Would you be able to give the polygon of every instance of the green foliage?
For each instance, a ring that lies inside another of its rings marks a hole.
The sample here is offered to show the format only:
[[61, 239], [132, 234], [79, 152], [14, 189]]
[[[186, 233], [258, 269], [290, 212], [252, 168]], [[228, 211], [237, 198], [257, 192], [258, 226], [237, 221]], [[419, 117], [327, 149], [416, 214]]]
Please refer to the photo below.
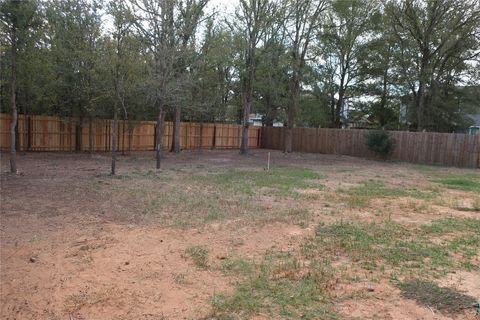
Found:
[[[387, 2], [346, 0], [329, 2], [301, 1], [280, 3], [260, 0], [252, 7], [249, 2], [241, 1], [236, 15], [225, 18], [215, 14], [202, 19], [206, 9], [204, 0], [159, 2], [152, 0], [139, 0], [138, 12], [132, 12], [128, 1], [86, 0], [42, 1], [35, 0], [6, 0], [1, 2], [2, 46], [0, 63], [3, 71], [11, 66], [11, 25], [13, 17], [17, 22], [17, 102], [20, 110], [33, 114], [51, 114], [80, 117], [111, 117], [114, 103], [119, 103], [119, 115], [127, 120], [156, 119], [160, 103], [167, 108], [167, 120], [172, 118], [175, 106], [183, 106], [182, 119], [200, 121], [239, 121], [246, 93], [251, 100], [252, 112], [259, 112], [268, 126], [275, 121], [286, 122], [288, 113], [296, 125], [322, 127], [359, 122], [391, 128], [423, 127], [443, 131], [462, 130], [470, 124], [465, 115], [479, 113], [480, 89], [475, 85], [480, 73], [470, 61], [473, 52], [478, 52], [479, 40], [475, 32], [480, 13], [478, 1], [466, 0], [460, 3], [456, 0]], [[1, 104], [8, 112], [10, 72], [1, 72]], [[348, 120], [342, 109], [346, 102], [349, 107]], [[401, 114], [400, 105], [408, 106], [408, 114]], [[423, 91], [419, 92], [418, 84], [412, 92], [412, 84], [421, 82]], [[466, 86], [459, 85], [465, 77], [472, 80]]]
[[372, 130], [365, 133], [365, 142], [368, 148], [375, 154], [380, 157], [384, 159], [388, 158], [393, 152], [395, 147], [395, 141], [390, 135], [387, 131], [381, 130]]

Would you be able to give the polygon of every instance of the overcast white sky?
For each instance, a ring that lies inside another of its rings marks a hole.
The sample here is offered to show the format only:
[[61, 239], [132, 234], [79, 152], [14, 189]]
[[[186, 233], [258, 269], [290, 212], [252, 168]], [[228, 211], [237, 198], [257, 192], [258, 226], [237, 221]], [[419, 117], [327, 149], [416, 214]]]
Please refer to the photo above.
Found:
[[208, 10], [213, 10], [214, 7], [219, 13], [223, 15], [224, 14], [226, 15], [234, 13], [235, 8], [238, 4], [238, 0], [210, 0], [209, 4], [208, 5]]

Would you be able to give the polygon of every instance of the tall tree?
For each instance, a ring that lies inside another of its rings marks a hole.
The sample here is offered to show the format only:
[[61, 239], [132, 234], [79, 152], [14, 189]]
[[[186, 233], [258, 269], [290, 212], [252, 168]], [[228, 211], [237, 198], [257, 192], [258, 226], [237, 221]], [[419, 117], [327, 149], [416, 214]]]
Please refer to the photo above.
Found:
[[288, 3], [289, 12], [284, 26], [287, 34], [288, 48], [290, 55], [290, 77], [289, 90], [290, 94], [287, 112], [287, 127], [284, 152], [292, 152], [292, 146], [293, 128], [295, 124], [295, 119], [299, 106], [301, 83], [303, 76], [309, 47], [316, 36], [316, 33], [320, 28], [322, 21], [322, 14], [327, 8], [325, 0], [293, 0]]
[[332, 8], [329, 12], [328, 17], [328, 23], [322, 38], [324, 54], [329, 55], [335, 62], [336, 73], [335, 77], [337, 84], [337, 97], [333, 117], [335, 127], [340, 128], [342, 123], [342, 111], [345, 106], [346, 98], [349, 88], [358, 76], [362, 59], [365, 57], [366, 43], [371, 36], [370, 32], [373, 31], [372, 19], [377, 16], [377, 3], [373, 1], [337, 0], [332, 3]]
[[165, 110], [167, 100], [167, 84], [171, 79], [173, 72], [173, 62], [175, 53], [174, 24], [174, 14], [175, 0], [166, 0], [162, 1], [156, 0], [135, 0], [134, 5], [143, 14], [136, 17], [136, 26], [142, 34], [147, 46], [153, 55], [152, 76], [153, 103], [154, 108], [157, 112], [156, 139], [156, 168], [160, 170], [163, 145]]
[[5, 32], [10, 49], [10, 106], [11, 112], [10, 135], [10, 170], [13, 174], [17, 172], [16, 155], [16, 130], [18, 118], [17, 105], [17, 63], [19, 47], [24, 45], [30, 31], [30, 27], [37, 10], [37, 3], [33, 0], [24, 1], [18, 0], [8, 0], [0, 4], [0, 13], [2, 28]]
[[111, 170], [111, 174], [115, 176], [116, 170], [116, 158], [118, 142], [118, 109], [121, 105], [125, 111], [125, 82], [128, 76], [128, 67], [124, 57], [126, 48], [125, 46], [126, 38], [129, 36], [130, 28], [132, 24], [132, 16], [124, 0], [112, 1], [109, 3], [108, 10], [113, 19], [113, 57], [111, 70], [114, 90], [113, 105], [113, 123], [112, 146], [111, 155], [112, 153]]
[[226, 120], [226, 112], [232, 97], [233, 83], [235, 74], [234, 59], [237, 52], [234, 42], [233, 35], [226, 27], [210, 18], [207, 21], [202, 43], [195, 66], [193, 70], [194, 92], [191, 107], [188, 111], [188, 118], [197, 120], [213, 122]]
[[[400, 63], [401, 53], [399, 46], [395, 38], [390, 18], [386, 14], [382, 14], [372, 19], [373, 32], [371, 37], [367, 41], [364, 46], [365, 52], [360, 60], [357, 84], [355, 88], [356, 94], [364, 97], [368, 97], [369, 101], [357, 101], [356, 107], [360, 107], [357, 114], [364, 119], [368, 118], [373, 125], [385, 128], [392, 128], [399, 129], [405, 125], [403, 120], [399, 122], [400, 112], [400, 106], [405, 96], [408, 96], [409, 92], [406, 86], [401, 83], [405, 77], [402, 74], [402, 68]], [[380, 7], [379, 10], [381, 13], [384, 8]]]
[[50, 83], [51, 89], [55, 94], [51, 107], [51, 111], [62, 116], [78, 117], [80, 119], [76, 124], [77, 137], [76, 146], [77, 151], [82, 149], [82, 138], [80, 133], [84, 124], [83, 120], [87, 117], [89, 126], [88, 147], [91, 156], [94, 150], [94, 141], [93, 122], [94, 118], [103, 115], [98, 106], [98, 100], [103, 94], [100, 89], [99, 80], [99, 69], [101, 58], [99, 54], [99, 43], [101, 36], [101, 16], [102, 2], [85, 0], [54, 0], [48, 3], [46, 10], [48, 30], [48, 43], [51, 49], [50, 54], [51, 64], [56, 76]]
[[[187, 76], [188, 60], [190, 59], [189, 54], [190, 53], [189, 46], [194, 45], [191, 42], [195, 35], [201, 19], [204, 13], [204, 10], [209, 0], [187, 0], [177, 2], [177, 8], [178, 14], [176, 18], [175, 41], [177, 48], [178, 46], [175, 65], [177, 78], [182, 78]], [[180, 131], [181, 111], [182, 105], [181, 101], [176, 101], [174, 111], [174, 123], [172, 139], [172, 146], [171, 151], [176, 153], [180, 152]]]
[[241, 154], [248, 154], [248, 140], [249, 118], [252, 107], [254, 84], [256, 70], [257, 48], [267, 28], [274, 20], [276, 8], [275, 4], [269, 0], [241, 0], [236, 12], [236, 16], [237, 20], [235, 26], [235, 30], [243, 35], [243, 64], [241, 74], [242, 102], [243, 107], [242, 118], [242, 134], [240, 150]]
[[262, 125], [267, 126], [272, 126], [275, 120], [285, 120], [285, 107], [288, 103], [288, 92], [289, 80], [288, 76], [289, 58], [285, 44], [285, 30], [278, 25], [283, 22], [277, 21], [267, 29], [262, 40], [262, 46], [259, 51], [258, 58], [257, 76], [255, 86], [255, 95], [258, 100], [257, 107], [258, 112], [262, 115]]
[[391, 1], [386, 5], [386, 11], [392, 22], [394, 33], [402, 54], [402, 66], [406, 82], [413, 96], [413, 106], [416, 113], [416, 126], [418, 130], [423, 130], [432, 125], [430, 120], [432, 116], [432, 104], [431, 97], [436, 95], [437, 84], [449, 80], [453, 75], [457, 75], [468, 68], [467, 61], [474, 59], [480, 55], [479, 45], [480, 3], [475, 0], [456, 1], [452, 0], [429, 0], [425, 1], [413, 0], [406, 0], [401, 2]]

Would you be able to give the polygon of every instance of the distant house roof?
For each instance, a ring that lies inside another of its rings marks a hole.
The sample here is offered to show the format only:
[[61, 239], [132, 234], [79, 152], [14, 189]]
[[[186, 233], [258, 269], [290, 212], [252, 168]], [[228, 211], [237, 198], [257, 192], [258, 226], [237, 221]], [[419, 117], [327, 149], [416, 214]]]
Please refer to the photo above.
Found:
[[473, 126], [480, 126], [480, 114], [475, 114], [471, 115], [468, 115], [474, 122]]

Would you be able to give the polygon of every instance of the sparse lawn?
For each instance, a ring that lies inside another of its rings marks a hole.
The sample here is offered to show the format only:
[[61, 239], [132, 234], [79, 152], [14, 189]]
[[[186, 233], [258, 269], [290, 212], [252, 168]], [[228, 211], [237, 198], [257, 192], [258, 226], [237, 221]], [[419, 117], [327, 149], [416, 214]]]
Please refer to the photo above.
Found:
[[[121, 157], [119, 161], [120, 175], [109, 177], [105, 157], [90, 159], [83, 155], [29, 154], [18, 159], [26, 172], [20, 176], [2, 175], [1, 239], [2, 276], [1, 315], [6, 317], [35, 318], [60, 318], [117, 319], [177, 319], [182, 317], [212, 319], [332, 319], [367, 318], [381, 309], [382, 317], [416, 319], [435, 313], [458, 320], [474, 314], [473, 304], [480, 296], [473, 282], [480, 281], [480, 178], [478, 171], [369, 161], [345, 157], [272, 153], [274, 162], [270, 171], [264, 169], [265, 151], [256, 151], [244, 159], [235, 151], [184, 152], [166, 157], [163, 171], [155, 172], [150, 154]], [[455, 284], [444, 285], [451, 275], [463, 275]], [[17, 308], [19, 299], [24, 299], [29, 307]]]
[[383, 181], [375, 180], [367, 180], [360, 185], [344, 190], [343, 188], [338, 190], [345, 195], [344, 200], [350, 207], [366, 207], [371, 199], [380, 198], [385, 198], [406, 197], [424, 199], [432, 198], [439, 193], [428, 190], [419, 190], [416, 188], [387, 187]]

